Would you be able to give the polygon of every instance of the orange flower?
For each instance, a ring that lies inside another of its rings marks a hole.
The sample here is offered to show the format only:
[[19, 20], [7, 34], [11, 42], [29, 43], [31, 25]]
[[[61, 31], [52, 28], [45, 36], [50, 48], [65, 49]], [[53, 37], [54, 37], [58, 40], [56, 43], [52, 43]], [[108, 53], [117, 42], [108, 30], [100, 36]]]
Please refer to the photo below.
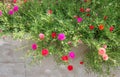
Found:
[[97, 27], [99, 27], [99, 30], [103, 30], [104, 29], [104, 25], [102, 24], [101, 24]]

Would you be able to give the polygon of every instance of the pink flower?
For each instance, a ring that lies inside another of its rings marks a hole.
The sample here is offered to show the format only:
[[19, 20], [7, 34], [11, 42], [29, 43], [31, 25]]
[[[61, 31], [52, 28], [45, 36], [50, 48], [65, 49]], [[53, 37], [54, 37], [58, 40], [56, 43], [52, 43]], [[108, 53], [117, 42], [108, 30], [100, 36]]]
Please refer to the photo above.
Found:
[[106, 49], [107, 47], [107, 45], [102, 45], [104, 46], [102, 47]]
[[72, 51], [70, 52], [69, 53], [69, 57], [72, 59], [76, 58], [75, 57], [75, 53]]
[[20, 9], [19, 8], [16, 4], [13, 8], [13, 11], [16, 12]]
[[106, 52], [105, 48], [99, 48], [98, 54], [102, 56], [102, 54], [103, 56]]
[[53, 11], [52, 10], [48, 10], [47, 12], [49, 15], [53, 13]]
[[37, 49], [37, 44], [33, 43], [35, 44], [32, 44], [32, 49], [35, 50]]
[[39, 36], [39, 37], [42, 41], [45, 37], [43, 33], [40, 33]]
[[0, 16], [2, 16], [2, 11], [0, 9]]
[[78, 16], [77, 21], [78, 23], [82, 22], [83, 19], [79, 17]]
[[84, 11], [89, 12], [92, 10], [89, 8], [88, 8]]
[[66, 38], [64, 33], [60, 33], [59, 35], [58, 33], [58, 40], [62, 41], [66, 39], [64, 38]]
[[68, 41], [68, 45], [71, 45], [73, 43], [70, 41]]
[[11, 8], [11, 4], [7, 4], [6, 8], [9, 9]]
[[103, 60], [105, 60], [105, 61], [109, 59], [107, 58], [109, 58], [107, 54], [103, 54], [105, 55], [102, 55]]
[[8, 14], [11, 15], [15, 14], [14, 13], [14, 11], [13, 10], [9, 10]]

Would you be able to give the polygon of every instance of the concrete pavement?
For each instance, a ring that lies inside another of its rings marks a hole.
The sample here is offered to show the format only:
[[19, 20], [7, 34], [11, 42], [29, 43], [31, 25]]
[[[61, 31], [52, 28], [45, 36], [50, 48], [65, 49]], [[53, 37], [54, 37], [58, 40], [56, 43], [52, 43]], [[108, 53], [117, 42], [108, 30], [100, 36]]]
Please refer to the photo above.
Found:
[[[26, 41], [22, 42], [15, 40], [14, 40], [10, 38], [6, 38], [5, 40], [1, 39], [0, 40], [0, 77], [103, 77], [103, 76], [99, 76], [96, 74], [92, 72], [89, 73], [84, 70], [86, 69], [84, 65], [80, 65], [79, 62], [83, 59], [79, 56], [82, 56], [84, 50], [85, 51], [86, 49], [84, 45], [81, 45], [77, 48], [72, 48], [72, 50], [76, 51], [77, 57], [78, 58], [69, 64], [72, 64], [74, 66], [74, 70], [70, 72], [70, 71], [67, 70], [67, 66], [63, 65], [59, 65], [59, 67], [54, 60], [52, 56], [50, 56], [42, 60], [41, 64], [35, 64], [31, 66], [27, 63], [29, 63], [29, 60], [26, 60], [22, 57], [25, 55], [26, 51], [25, 49], [16, 51], [15, 49], [18, 48], [23, 45], [27, 45], [29, 42]], [[109, 75], [111, 76], [104, 76], [106, 77], [120, 77], [120, 68], [119, 68], [115, 70], [112, 70], [111, 74]]]

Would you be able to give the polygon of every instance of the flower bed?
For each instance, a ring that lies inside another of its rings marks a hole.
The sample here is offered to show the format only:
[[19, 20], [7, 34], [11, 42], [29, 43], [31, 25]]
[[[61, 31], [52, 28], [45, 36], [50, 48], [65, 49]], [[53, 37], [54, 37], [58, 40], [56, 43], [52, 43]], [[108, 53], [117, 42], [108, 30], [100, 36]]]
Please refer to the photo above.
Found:
[[[79, 45], [79, 43], [83, 43], [89, 47], [89, 51], [85, 54], [84, 62], [86, 66], [88, 66], [94, 70], [99, 72], [102, 71], [103, 65], [103, 64], [107, 66], [106, 67], [110, 68], [112, 66], [119, 66], [120, 64], [120, 57], [119, 59], [120, 53], [120, 35], [119, 37], [120, 31], [120, 22], [119, 15], [120, 13], [118, 9], [120, 8], [119, 3], [117, 0], [112, 1], [106, 0], [101, 0], [97, 1], [93, 0], [56, 0], [58, 1], [54, 0], [47, 1], [49, 0], [34, 1], [30, 0], [32, 1], [27, 1], [20, 3], [14, 2], [16, 3], [12, 6], [7, 7], [5, 6], [1, 7], [0, 14], [0, 25], [1, 35], [5, 34], [6, 33], [13, 33], [13, 37], [18, 37], [16, 38], [22, 37], [25, 33], [29, 33], [31, 35], [28, 39], [35, 41], [31, 46], [31, 51], [28, 52], [28, 57], [33, 56], [35, 61], [39, 61], [40, 60], [44, 57], [46, 57], [50, 55], [57, 55], [56, 61], [68, 64], [68, 70], [72, 71], [73, 70], [73, 66], [68, 63], [76, 58], [74, 51], [71, 51], [71, 47], [75, 47]], [[83, 65], [83, 62], [79, 62], [82, 63]]]

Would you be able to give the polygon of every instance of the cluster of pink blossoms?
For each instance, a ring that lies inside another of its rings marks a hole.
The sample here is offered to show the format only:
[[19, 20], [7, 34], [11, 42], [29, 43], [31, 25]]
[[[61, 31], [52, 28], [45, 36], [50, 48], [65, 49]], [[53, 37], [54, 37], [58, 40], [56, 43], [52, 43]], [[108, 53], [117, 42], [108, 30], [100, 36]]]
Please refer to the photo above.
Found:
[[16, 12], [18, 12], [19, 8], [16, 4], [13, 8], [14, 9], [10, 9], [8, 13], [10, 15], [12, 15]]
[[99, 48], [98, 53], [101, 57], [102, 55], [103, 60], [106, 60], [104, 61], [108, 60], [109, 57], [108, 56], [106, 52], [107, 45], [105, 45], [101, 48]]

